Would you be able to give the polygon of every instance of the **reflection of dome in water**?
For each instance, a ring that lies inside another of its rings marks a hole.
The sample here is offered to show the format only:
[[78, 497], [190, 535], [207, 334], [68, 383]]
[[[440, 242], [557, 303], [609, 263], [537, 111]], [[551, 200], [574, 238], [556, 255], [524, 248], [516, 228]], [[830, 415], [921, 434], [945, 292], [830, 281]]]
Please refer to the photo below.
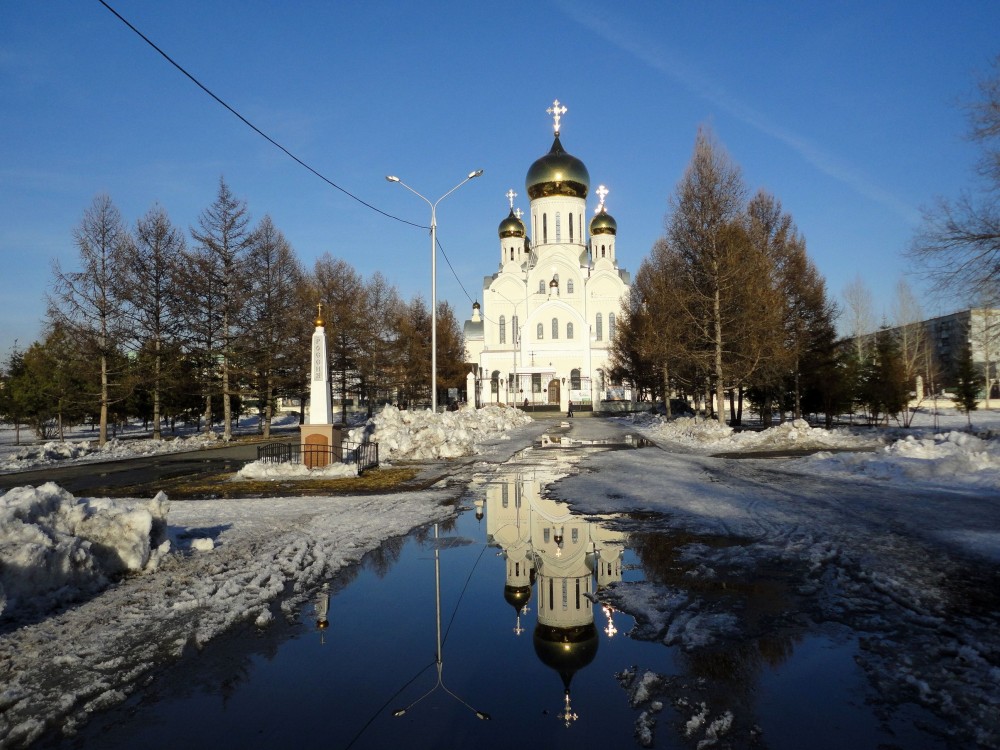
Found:
[[520, 611], [529, 601], [531, 597], [531, 586], [508, 586], [504, 587], [504, 600], [513, 607], [516, 611]]
[[533, 636], [533, 641], [536, 653], [541, 662], [559, 673], [567, 689], [574, 673], [590, 664], [595, 658], [598, 647], [598, 630], [592, 621], [586, 625], [567, 628], [560, 628], [537, 624]]

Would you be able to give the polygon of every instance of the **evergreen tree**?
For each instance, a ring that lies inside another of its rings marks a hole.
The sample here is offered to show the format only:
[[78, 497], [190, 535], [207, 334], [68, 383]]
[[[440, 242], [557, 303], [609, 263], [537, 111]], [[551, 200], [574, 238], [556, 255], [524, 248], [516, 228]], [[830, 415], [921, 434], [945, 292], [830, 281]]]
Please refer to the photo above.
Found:
[[958, 361], [956, 370], [957, 384], [955, 393], [956, 403], [959, 409], [967, 415], [967, 425], [971, 428], [971, 412], [977, 409], [980, 388], [979, 379], [972, 357], [971, 347], [966, 344]]

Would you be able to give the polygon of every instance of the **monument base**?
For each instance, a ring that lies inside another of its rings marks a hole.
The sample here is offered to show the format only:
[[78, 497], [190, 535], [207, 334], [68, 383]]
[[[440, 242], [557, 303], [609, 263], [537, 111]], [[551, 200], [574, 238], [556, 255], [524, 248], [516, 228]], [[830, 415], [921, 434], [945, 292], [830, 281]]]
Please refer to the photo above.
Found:
[[343, 460], [343, 431], [341, 425], [329, 424], [307, 424], [300, 427], [302, 464], [309, 468], [320, 468]]

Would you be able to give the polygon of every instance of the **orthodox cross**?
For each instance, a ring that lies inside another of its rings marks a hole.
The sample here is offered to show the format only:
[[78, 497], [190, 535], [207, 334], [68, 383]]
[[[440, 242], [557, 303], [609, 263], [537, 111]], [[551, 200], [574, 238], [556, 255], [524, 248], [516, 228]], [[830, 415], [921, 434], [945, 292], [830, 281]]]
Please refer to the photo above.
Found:
[[595, 212], [596, 213], [600, 213], [604, 209], [605, 205], [605, 199], [609, 192], [607, 188], [601, 184], [595, 192], [598, 195], [600, 203]]
[[317, 314], [316, 325], [319, 326], [323, 325], [322, 311], [323, 307], [321, 301], [317, 306], [318, 309]]
[[561, 115], [565, 114], [568, 110], [565, 106], [561, 105], [558, 99], [555, 99], [552, 106], [545, 111], [554, 117], [554, 133], [558, 136], [560, 132], [560, 123]]
[[514, 215], [515, 213], [516, 218], [520, 219], [523, 214], [523, 211], [519, 208], [514, 210]]
[[509, 201], [511, 210], [513, 210], [513, 204], [514, 200], [517, 196], [517, 192], [516, 194], [511, 187], [505, 195]]

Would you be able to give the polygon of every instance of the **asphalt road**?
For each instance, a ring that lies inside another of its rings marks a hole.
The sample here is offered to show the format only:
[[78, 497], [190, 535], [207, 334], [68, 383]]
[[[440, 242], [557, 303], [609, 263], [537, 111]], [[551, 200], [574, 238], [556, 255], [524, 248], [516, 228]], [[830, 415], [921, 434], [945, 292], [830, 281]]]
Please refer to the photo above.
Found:
[[48, 466], [21, 472], [0, 475], [0, 490], [29, 485], [36, 486], [52, 481], [73, 493], [87, 492], [97, 488], [123, 487], [153, 483], [159, 480], [203, 476], [238, 471], [246, 462], [256, 460], [258, 443], [241, 443], [222, 447], [186, 452], [155, 455], [109, 461], [76, 463], [65, 466]]

